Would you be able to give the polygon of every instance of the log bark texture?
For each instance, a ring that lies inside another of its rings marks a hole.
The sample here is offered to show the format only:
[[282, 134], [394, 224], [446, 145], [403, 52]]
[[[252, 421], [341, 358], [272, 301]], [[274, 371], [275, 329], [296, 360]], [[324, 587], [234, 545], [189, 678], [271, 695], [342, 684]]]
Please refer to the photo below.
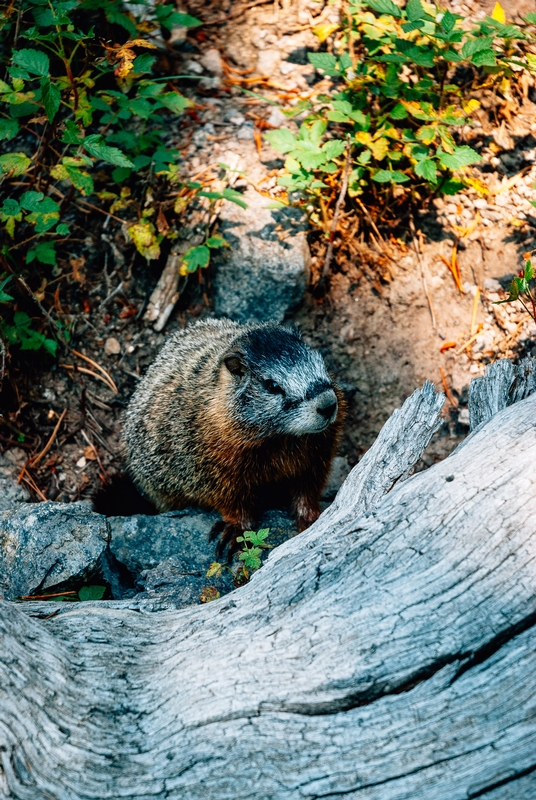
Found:
[[424, 472], [406, 478], [438, 424], [442, 399], [428, 384], [387, 422], [378, 440], [345, 482], [335, 502], [308, 531], [280, 546], [247, 585], [210, 605], [154, 614], [131, 610], [118, 603], [78, 604], [45, 621], [31, 618], [13, 603], [0, 604], [0, 797], [21, 800], [193, 800], [197, 798], [295, 800], [333, 798], [364, 800], [534, 800], [536, 796], [536, 475], [536, 394], [496, 413], [452, 456]]

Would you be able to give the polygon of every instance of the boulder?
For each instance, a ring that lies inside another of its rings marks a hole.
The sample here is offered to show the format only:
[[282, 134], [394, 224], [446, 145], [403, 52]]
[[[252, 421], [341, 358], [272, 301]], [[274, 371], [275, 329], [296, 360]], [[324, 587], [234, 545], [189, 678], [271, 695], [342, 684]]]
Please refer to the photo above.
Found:
[[307, 227], [305, 217], [299, 209], [289, 208], [268, 209], [269, 200], [250, 187], [243, 197], [249, 206], [245, 210], [228, 201], [221, 213], [219, 230], [231, 245], [214, 256], [214, 297], [216, 315], [229, 318], [242, 323], [253, 322], [271, 322], [280, 323], [302, 300], [309, 280], [310, 254], [305, 234]]
[[27, 504], [0, 513], [0, 596], [9, 599], [43, 592], [71, 581], [79, 583], [96, 574], [103, 575], [102, 565], [108, 555], [109, 530], [106, 518], [95, 513], [84, 503], [63, 504], [50, 502]]

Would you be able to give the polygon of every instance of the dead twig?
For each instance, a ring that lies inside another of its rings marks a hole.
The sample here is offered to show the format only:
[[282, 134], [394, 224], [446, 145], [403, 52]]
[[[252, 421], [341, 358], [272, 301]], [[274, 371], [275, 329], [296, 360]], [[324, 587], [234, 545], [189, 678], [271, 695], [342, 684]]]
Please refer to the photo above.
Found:
[[410, 227], [412, 234], [412, 242], [417, 258], [420, 270], [421, 280], [424, 292], [427, 299], [429, 310], [434, 331], [437, 331], [437, 325], [436, 318], [431, 298], [429, 293], [422, 259], [419, 246], [417, 242], [417, 235], [414, 223], [413, 216], [410, 216]]
[[119, 394], [117, 386], [107, 370], [100, 365], [92, 359], [78, 351], [72, 349], [72, 353], [78, 357], [84, 360], [99, 371], [106, 379], [110, 387], [115, 394]]
[[20, 479], [30, 487], [38, 496], [43, 502], [47, 502], [47, 497], [43, 493], [38, 487], [35, 482], [27, 472], [26, 475], [21, 474]]
[[70, 371], [78, 372], [89, 375], [103, 383], [116, 394], [118, 394], [117, 388], [114, 390], [108, 381], [102, 376], [91, 370], [75, 365], [59, 364], [60, 367], [66, 369]]
[[5, 376], [6, 349], [4, 341], [0, 335], [0, 391], [2, 386], [3, 380]]
[[36, 467], [43, 457], [48, 453], [52, 446], [67, 412], [67, 409], [64, 409], [61, 414], [55, 427], [47, 443], [40, 453], [34, 458], [30, 459], [28, 465], [32, 467]]
[[347, 193], [349, 173], [351, 148], [350, 135], [347, 139], [345, 160], [343, 174], [343, 178], [339, 195], [335, 207], [329, 233], [329, 241], [320, 280], [320, 284], [324, 283], [328, 276], [334, 248], [334, 241], [335, 233], [343, 203]]
[[68, 590], [70, 591], [58, 592], [49, 594], [29, 596], [21, 596], [21, 600], [47, 600], [51, 598], [67, 596], [78, 595], [78, 591]]
[[442, 382], [443, 388], [447, 397], [449, 401], [453, 407], [457, 407], [458, 403], [452, 394], [447, 382], [445, 372], [443, 368], [444, 367], [440, 367], [440, 371]]
[[122, 291], [123, 287], [123, 282], [121, 281], [115, 289], [110, 292], [106, 298], [102, 301], [97, 310], [100, 311], [104, 309], [112, 299]]

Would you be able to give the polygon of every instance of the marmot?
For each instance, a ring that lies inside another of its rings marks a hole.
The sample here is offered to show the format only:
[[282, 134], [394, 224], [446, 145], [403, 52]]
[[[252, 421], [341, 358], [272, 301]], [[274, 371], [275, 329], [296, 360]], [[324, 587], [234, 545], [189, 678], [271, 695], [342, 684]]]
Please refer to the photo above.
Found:
[[219, 547], [225, 546], [241, 531], [254, 528], [263, 509], [290, 506], [301, 531], [319, 517], [319, 499], [331, 465], [343, 419], [344, 402], [337, 386], [331, 381], [321, 355], [308, 347], [297, 330], [273, 325], [241, 325], [231, 321], [211, 320], [196, 323], [170, 336], [136, 390], [126, 410], [124, 435], [128, 472], [138, 490], [162, 512], [197, 505], [218, 510], [226, 524]]

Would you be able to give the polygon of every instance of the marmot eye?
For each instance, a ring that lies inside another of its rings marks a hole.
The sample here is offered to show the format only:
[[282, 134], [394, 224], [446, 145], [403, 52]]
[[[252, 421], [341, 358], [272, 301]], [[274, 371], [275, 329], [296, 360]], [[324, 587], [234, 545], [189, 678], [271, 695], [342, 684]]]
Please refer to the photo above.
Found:
[[266, 380], [262, 383], [267, 391], [272, 394], [284, 394], [284, 390], [282, 388], [279, 384], [272, 380]]

